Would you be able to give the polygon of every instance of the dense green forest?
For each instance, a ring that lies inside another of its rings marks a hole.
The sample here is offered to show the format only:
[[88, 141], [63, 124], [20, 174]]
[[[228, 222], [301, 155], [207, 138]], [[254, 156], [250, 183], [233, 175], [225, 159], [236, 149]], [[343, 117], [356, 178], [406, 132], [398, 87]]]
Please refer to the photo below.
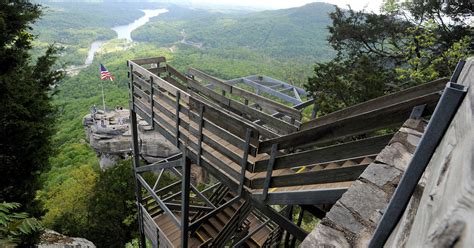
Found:
[[[328, 60], [333, 57], [334, 53], [332, 49], [327, 43], [326, 39], [328, 35], [327, 26], [331, 23], [328, 14], [335, 9], [333, 5], [322, 3], [312, 3], [303, 7], [279, 10], [235, 14], [221, 13], [205, 10], [177, 7], [171, 8], [169, 12], [159, 16], [151, 23], [140, 28], [133, 32], [133, 36], [136, 40], [150, 42], [169, 47], [180, 43], [184, 43], [207, 52], [215, 49], [235, 51], [233, 56], [239, 56], [241, 51], [283, 60], [295, 60], [308, 63]], [[242, 56], [248, 56], [245, 52]]]

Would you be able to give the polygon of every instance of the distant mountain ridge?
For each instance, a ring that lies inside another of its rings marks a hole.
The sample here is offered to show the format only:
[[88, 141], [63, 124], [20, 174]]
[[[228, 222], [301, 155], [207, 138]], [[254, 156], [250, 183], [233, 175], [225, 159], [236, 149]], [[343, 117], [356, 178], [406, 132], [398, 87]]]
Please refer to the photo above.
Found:
[[203, 49], [218, 49], [242, 47], [277, 58], [291, 58], [307, 61], [324, 60], [332, 56], [334, 52], [327, 42], [328, 31], [326, 27], [332, 23], [328, 14], [334, 10], [334, 5], [323, 3], [313, 3], [291, 9], [270, 10], [238, 14], [213, 12], [201, 9], [190, 9], [178, 6], [170, 7], [170, 12], [160, 16], [153, 21], [135, 31], [133, 35], [135, 40], [157, 43], [164, 46], [169, 46], [184, 39], [193, 44], [200, 44]]

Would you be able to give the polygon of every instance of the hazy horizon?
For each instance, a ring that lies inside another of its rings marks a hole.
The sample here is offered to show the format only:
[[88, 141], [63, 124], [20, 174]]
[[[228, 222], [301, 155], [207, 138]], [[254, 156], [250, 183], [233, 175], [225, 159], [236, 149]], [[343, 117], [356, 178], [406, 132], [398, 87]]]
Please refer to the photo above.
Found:
[[282, 9], [302, 6], [309, 3], [318, 2], [333, 4], [346, 9], [349, 4], [353, 10], [358, 10], [365, 9], [369, 11], [379, 12], [383, 0], [372, 0], [374, 1], [366, 0], [295, 0], [291, 1], [283, 0], [262, 0], [258, 1], [250, 0], [221, 0], [217, 1], [209, 0], [147, 0], [139, 1], [141, 0], [120, 1], [88, 0], [79, 1], [61, 0], [38, 0], [34, 2], [99, 2], [111, 2], [124, 3], [128, 2], [133, 3], [142, 2], [173, 3], [178, 4], [218, 6], [243, 7], [252, 8], [263, 10], [265, 9], [269, 10], [278, 9]]

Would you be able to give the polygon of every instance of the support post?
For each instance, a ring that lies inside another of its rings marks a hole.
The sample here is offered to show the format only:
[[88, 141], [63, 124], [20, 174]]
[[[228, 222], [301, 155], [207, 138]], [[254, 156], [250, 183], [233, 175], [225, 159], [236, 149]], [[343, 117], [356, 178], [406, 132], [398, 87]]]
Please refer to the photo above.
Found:
[[264, 183], [262, 195], [262, 200], [265, 201], [268, 195], [268, 192], [271, 180], [273, 168], [275, 161], [276, 154], [278, 149], [278, 144], [273, 144], [271, 148], [271, 152], [269, 161], [267, 166], [267, 170], [266, 177]]
[[244, 153], [243, 154], [241, 166], [241, 176], [239, 184], [238, 195], [241, 196], [242, 196], [243, 188], [244, 187], [245, 175], [248, 160], [248, 156], [250, 145], [250, 139], [252, 134], [252, 130], [247, 128], [245, 142], [243, 151]]
[[[300, 227], [301, 226], [304, 215], [305, 210], [302, 208], [300, 208], [300, 211], [296, 225]], [[290, 244], [290, 248], [294, 248], [296, 243], [296, 239], [297, 238], [293, 237]]]
[[[286, 216], [292, 223], [293, 221], [293, 210], [294, 208], [291, 204], [287, 209], [287, 214], [286, 212], [287, 216]], [[291, 234], [288, 232], [286, 232], [284, 244], [284, 247], [287, 248], [289, 247], [290, 238]]]
[[152, 76], [150, 76], [150, 101], [151, 119], [151, 125], [153, 129], [155, 128], [154, 113], [154, 80]]
[[175, 144], [177, 148], [180, 148], [179, 137], [180, 139], [180, 133], [179, 129], [180, 123], [180, 114], [179, 116], [180, 110], [180, 93], [179, 90], [176, 94], [176, 107], [175, 105], [176, 111], [175, 115], [176, 117], [176, 126], [175, 124], [176, 130], [176, 140]]
[[198, 140], [198, 144], [197, 165], [201, 167], [202, 144], [203, 134], [202, 135], [203, 129], [203, 125], [204, 121], [203, 118], [204, 110], [204, 106], [202, 105], [200, 105], [199, 110], [199, 128], [198, 132], [199, 132]]
[[131, 110], [130, 111], [131, 126], [132, 136], [133, 162], [135, 181], [135, 186], [136, 204], [138, 208], [138, 219], [140, 238], [140, 247], [145, 248], [146, 246], [143, 223], [143, 211], [139, 204], [143, 201], [142, 200], [141, 187], [139, 182], [137, 176], [136, 168], [140, 166], [139, 151], [138, 140], [137, 117], [135, 111]]
[[191, 165], [190, 161], [187, 157], [186, 147], [183, 145], [182, 150], [183, 157], [182, 155], [182, 186], [181, 193], [182, 191], [181, 214], [181, 247], [188, 247], [189, 231], [189, 209], [190, 199], [189, 195], [190, 191], [190, 177]]

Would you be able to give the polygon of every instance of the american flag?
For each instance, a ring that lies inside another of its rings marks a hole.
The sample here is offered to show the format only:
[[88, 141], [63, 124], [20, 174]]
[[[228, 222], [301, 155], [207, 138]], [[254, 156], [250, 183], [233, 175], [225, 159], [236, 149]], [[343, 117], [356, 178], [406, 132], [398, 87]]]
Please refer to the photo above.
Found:
[[105, 67], [104, 65], [100, 64], [100, 72], [101, 80], [109, 80], [109, 78], [112, 82], [114, 79], [113, 75], [109, 72], [108, 71]]

